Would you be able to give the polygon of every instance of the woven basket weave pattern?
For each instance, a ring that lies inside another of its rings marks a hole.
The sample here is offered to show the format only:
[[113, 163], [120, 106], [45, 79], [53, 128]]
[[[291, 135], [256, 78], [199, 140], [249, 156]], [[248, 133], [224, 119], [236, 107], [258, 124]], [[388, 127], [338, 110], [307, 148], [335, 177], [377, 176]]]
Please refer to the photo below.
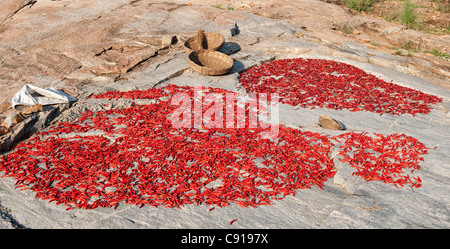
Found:
[[202, 74], [211, 75], [220, 75], [228, 73], [232, 69], [233, 63], [233, 59], [226, 55], [222, 53], [216, 51], [208, 50], [202, 50], [198, 51], [194, 51], [189, 54], [189, 64], [192, 69]]
[[[224, 43], [224, 38], [221, 34], [215, 33], [204, 33], [205, 39], [206, 37], [206, 42], [204, 42], [205, 49], [217, 51], [221, 49]], [[184, 46], [184, 47], [187, 52], [187, 53], [191, 53], [193, 51], [200, 50], [200, 43], [197, 42], [198, 38], [198, 35], [189, 38], [185, 41]]]

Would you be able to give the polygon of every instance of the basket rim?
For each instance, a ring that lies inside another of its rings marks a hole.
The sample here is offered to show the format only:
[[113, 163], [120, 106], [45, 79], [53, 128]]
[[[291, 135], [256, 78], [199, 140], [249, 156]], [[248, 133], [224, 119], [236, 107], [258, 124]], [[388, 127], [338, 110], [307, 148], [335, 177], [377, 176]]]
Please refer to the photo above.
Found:
[[[213, 50], [217, 51], [221, 49], [225, 41], [225, 39], [223, 35], [219, 33], [213, 32], [206, 32], [204, 33], [207, 40], [208, 40], [208, 36], [215, 36], [220, 38], [220, 41], [216, 44], [218, 45], [213, 46], [213, 48], [208, 48], [208, 50]], [[183, 45], [187, 52], [189, 53], [195, 50], [190, 47], [190, 42], [194, 41], [196, 38], [196, 36], [192, 36], [185, 40], [185, 41]]]
[[[190, 53], [189, 52], [188, 61], [191, 68], [198, 72], [202, 74], [211, 75], [220, 75], [228, 73], [232, 69], [234, 62], [232, 58], [225, 54], [214, 50], [203, 50], [195, 51], [195, 50]], [[207, 53], [211, 55], [209, 56], [219, 56], [228, 60], [229, 64], [219, 68], [212, 68], [200, 65], [195, 62], [192, 58], [194, 56], [198, 56], [199, 53]]]

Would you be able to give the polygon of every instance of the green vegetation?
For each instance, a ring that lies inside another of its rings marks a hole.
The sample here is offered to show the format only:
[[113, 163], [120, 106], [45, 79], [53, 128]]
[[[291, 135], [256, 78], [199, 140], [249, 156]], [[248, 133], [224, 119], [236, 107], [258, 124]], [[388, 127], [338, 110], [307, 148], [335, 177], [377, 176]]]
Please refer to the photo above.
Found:
[[399, 20], [400, 22], [405, 25], [409, 28], [413, 28], [420, 29], [422, 26], [419, 20], [418, 19], [418, 15], [416, 11], [417, 6], [409, 1], [410, 0], [406, 0], [403, 6], [403, 8], [401, 12], [400, 11]]
[[430, 0], [430, 2], [443, 3], [446, 1], [444, 0]]
[[410, 50], [414, 52], [417, 52], [417, 49], [413, 48], [413, 44], [409, 39], [408, 41], [402, 42], [401, 43], [399, 47], [391, 47], [391, 49], [397, 50], [401, 49], [406, 50]]
[[435, 8], [436, 11], [439, 11], [445, 13], [449, 13], [450, 11], [450, 1], [446, 0], [430, 0], [430, 2], [434, 2], [438, 4], [437, 5]]
[[224, 8], [220, 5], [212, 5], [212, 7], [214, 7], [218, 9], [224, 10]]
[[440, 57], [444, 59], [450, 59], [450, 54], [443, 52], [438, 51], [436, 48], [431, 51], [426, 51], [426, 53], [429, 53], [437, 57]]
[[[442, 18], [443, 16], [439, 18], [437, 25], [428, 25], [428, 20], [421, 18], [428, 18], [428, 15], [421, 16], [417, 9], [417, 8], [428, 9], [427, 12], [434, 11], [438, 11], [442, 13], [450, 13], [450, 0], [427, 0], [433, 3], [426, 3], [422, 1], [420, 5], [412, 3], [411, 0], [395, 0], [402, 3], [400, 8], [393, 7], [386, 12], [385, 11], [382, 17], [389, 22], [398, 22], [406, 26], [411, 29], [419, 30], [428, 33], [437, 35], [450, 34], [450, 26], [448, 26]], [[332, 3], [347, 7], [356, 11], [369, 13], [371, 12], [378, 13], [380, 10], [383, 11], [382, 7], [387, 5], [381, 3], [380, 7], [375, 5], [385, 0], [333, 0]], [[353, 31], [352, 27], [341, 26], [335, 29], [347, 34]], [[320, 0], [325, 2], [329, 2], [329, 0]]]
[[390, 12], [384, 15], [384, 19], [389, 22], [393, 21], [394, 20], [398, 19], [398, 12], [393, 11], [391, 12]]
[[349, 8], [357, 11], [360, 12], [364, 11], [365, 12], [369, 12], [371, 7], [372, 7], [375, 2], [375, 0], [346, 0], [346, 6]]
[[440, 11], [445, 13], [449, 13], [450, 11], [450, 5], [447, 1], [447, 3], [439, 3], [437, 7], [436, 6], [436, 11]]
[[418, 51], [418, 49], [417, 49], [412, 41], [408, 40], [408, 41], [401, 42], [400, 46], [398, 47], [391, 47], [391, 49], [396, 50], [395, 54], [397, 55], [408, 56], [410, 56], [409, 57], [413, 55], [412, 53], [417, 53]]
[[401, 49], [402, 48], [406, 50], [410, 50], [412, 47], [412, 43], [411, 41], [407, 41], [405, 42], [401, 45]]
[[349, 25], [348, 22], [343, 23], [333, 24], [335, 30], [342, 32], [345, 34], [350, 34], [352, 33], [354, 29], [353, 26]]
[[[225, 8], [226, 7], [224, 7], [219, 4], [220, 5], [214, 5], [210, 6], [218, 9], [225, 10]], [[234, 10], [234, 8], [232, 7], [227, 7], [226, 9], [229, 10]]]

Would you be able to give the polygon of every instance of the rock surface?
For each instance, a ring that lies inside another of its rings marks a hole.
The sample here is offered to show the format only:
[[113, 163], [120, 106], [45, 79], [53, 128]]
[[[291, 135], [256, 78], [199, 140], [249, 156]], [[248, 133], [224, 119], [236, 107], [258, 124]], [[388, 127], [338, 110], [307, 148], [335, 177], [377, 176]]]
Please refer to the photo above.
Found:
[[[337, 20], [331, 17], [318, 20], [314, 17], [325, 8], [339, 16], [351, 15], [340, 7], [313, 0], [304, 1], [310, 9], [296, 1], [233, 1], [248, 8], [259, 4], [258, 15], [239, 10], [229, 10], [203, 5], [198, 1], [97, 0], [61, 1], [40, 0], [36, 1], [6, 1], [1, 3], [0, 23], [0, 43], [0, 84], [7, 87], [1, 94], [0, 105], [9, 102], [9, 98], [27, 82], [32, 81], [36, 86], [61, 88], [79, 100], [72, 107], [62, 112], [53, 122], [74, 120], [86, 110], [92, 111], [132, 106], [132, 100], [112, 101], [88, 99], [89, 95], [114, 90], [125, 91], [163, 86], [169, 83], [180, 85], [202, 85], [238, 91], [239, 72], [269, 60], [294, 57], [331, 59], [354, 65], [385, 80], [441, 97], [445, 101], [435, 106], [429, 114], [393, 116], [362, 112], [341, 111], [326, 109], [299, 109], [286, 105], [280, 105], [280, 123], [293, 127], [333, 135], [345, 132], [325, 130], [315, 125], [319, 116], [326, 115], [343, 122], [348, 130], [373, 132], [385, 134], [402, 133], [415, 137], [431, 149], [418, 173], [424, 182], [420, 189], [401, 188], [375, 181], [367, 182], [353, 175], [351, 168], [336, 163], [338, 171], [334, 179], [330, 179], [322, 190], [318, 188], [297, 191], [296, 196], [288, 196], [272, 205], [255, 208], [244, 208], [234, 205], [209, 211], [206, 205], [188, 205], [178, 209], [144, 207], [122, 204], [116, 209], [72, 210], [66, 211], [65, 207], [34, 198], [34, 192], [14, 189], [14, 179], [0, 177], [0, 227], [27, 228], [450, 228], [450, 214], [450, 166], [448, 162], [450, 119], [448, 115], [450, 100], [448, 62], [398, 56], [360, 44], [354, 39], [337, 35], [330, 38], [340, 37], [341, 43], [329, 41], [328, 30], [318, 36], [321, 21], [330, 25]], [[227, 52], [235, 61], [232, 71], [221, 77], [202, 76], [189, 69], [187, 56], [182, 47], [183, 41], [199, 30], [223, 33], [227, 42], [221, 52]], [[304, 16], [290, 13], [298, 19], [284, 15], [287, 10], [310, 14]], [[263, 11], [278, 11], [278, 16], [263, 17]], [[269, 5], [262, 6], [262, 2], [271, 2], [273, 8]], [[239, 219], [230, 226], [230, 220]]]

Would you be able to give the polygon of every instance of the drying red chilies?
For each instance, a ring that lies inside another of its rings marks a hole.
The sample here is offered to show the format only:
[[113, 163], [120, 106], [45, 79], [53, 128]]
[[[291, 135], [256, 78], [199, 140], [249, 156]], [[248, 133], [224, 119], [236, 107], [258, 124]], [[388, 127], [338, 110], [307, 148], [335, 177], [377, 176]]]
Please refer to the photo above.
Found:
[[430, 104], [435, 104], [443, 101], [440, 98], [409, 88], [387, 82], [356, 67], [340, 62], [318, 59], [305, 59], [297, 58], [272, 61], [249, 69], [240, 75], [240, 82], [247, 92], [256, 93], [279, 93], [282, 103], [305, 108], [315, 108], [320, 107], [340, 110], [345, 109], [353, 111], [367, 111], [382, 114], [388, 113], [394, 115], [428, 113], [431, 109]]
[[419, 162], [424, 160], [422, 155], [427, 154], [428, 149], [424, 145], [416, 139], [402, 134], [392, 134], [387, 136], [380, 134], [355, 133], [351, 132], [331, 138], [341, 142], [339, 151], [340, 161], [345, 162], [357, 170], [352, 174], [360, 176], [368, 181], [375, 180], [381, 181], [399, 186], [409, 185], [412, 187], [421, 187], [421, 177], [413, 177], [409, 176], [417, 169], [420, 169]]
[[[329, 157], [331, 148], [340, 144], [340, 159], [356, 169], [355, 174], [367, 180], [379, 180], [399, 186], [408, 185], [420, 188], [420, 177], [410, 179], [405, 170], [419, 169], [418, 163], [427, 150], [422, 144], [413, 138], [403, 135], [370, 135], [362, 133], [347, 133], [334, 137], [312, 132], [305, 132], [280, 125], [278, 136], [274, 139], [261, 139], [262, 127], [249, 128], [248, 123], [245, 128], [211, 128], [207, 129], [185, 128], [174, 128], [170, 118], [176, 107], [171, 104], [170, 97], [180, 92], [194, 97], [193, 88], [170, 85], [164, 88], [122, 93], [110, 92], [94, 96], [96, 98], [146, 98], [159, 100], [153, 104], [137, 105], [124, 109], [93, 112], [87, 111], [78, 119], [72, 122], [63, 122], [18, 145], [13, 152], [0, 157], [0, 170], [4, 177], [13, 177], [16, 181], [16, 188], [33, 190], [36, 197], [72, 208], [116, 207], [121, 203], [152, 206], [177, 207], [190, 204], [201, 204], [223, 207], [232, 203], [245, 207], [255, 207], [261, 205], [269, 205], [287, 195], [294, 194], [296, 190], [316, 186], [320, 187], [335, 174], [333, 160]], [[205, 88], [203, 92], [226, 94], [224, 89]], [[204, 106], [203, 113], [207, 112], [208, 106]], [[373, 150], [377, 155], [370, 154], [368, 150]]]

